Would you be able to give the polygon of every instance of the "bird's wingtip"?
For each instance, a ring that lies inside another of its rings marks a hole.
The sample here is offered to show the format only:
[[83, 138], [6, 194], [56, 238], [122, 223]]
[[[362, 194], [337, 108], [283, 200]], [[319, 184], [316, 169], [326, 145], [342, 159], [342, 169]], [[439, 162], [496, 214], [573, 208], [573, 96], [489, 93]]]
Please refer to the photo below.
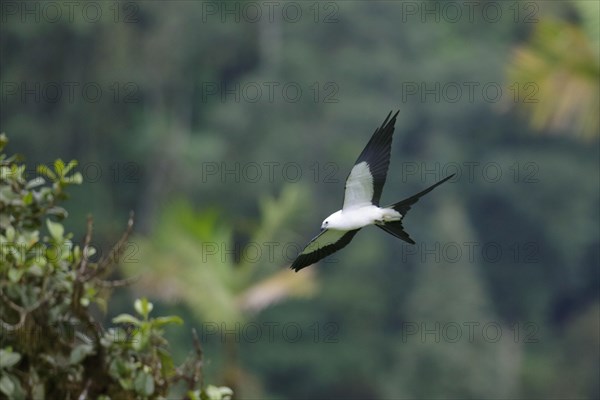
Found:
[[391, 110], [386, 117], [382, 124], [380, 129], [384, 129], [384, 127], [392, 125], [392, 126], [395, 125], [395, 122], [400, 110], [396, 110], [398, 111], [394, 114], [393, 113], [394, 110]]

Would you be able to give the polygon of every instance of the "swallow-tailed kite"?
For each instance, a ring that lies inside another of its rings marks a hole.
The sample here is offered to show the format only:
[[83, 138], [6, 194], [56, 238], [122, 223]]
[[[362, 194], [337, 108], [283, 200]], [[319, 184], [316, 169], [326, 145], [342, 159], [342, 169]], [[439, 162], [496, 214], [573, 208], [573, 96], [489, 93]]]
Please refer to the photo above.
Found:
[[296, 272], [339, 250], [347, 245], [361, 228], [370, 225], [374, 225], [399, 238], [411, 244], [416, 244], [403, 229], [402, 220], [411, 207], [421, 197], [454, 176], [453, 174], [424, 190], [404, 200], [386, 207], [379, 207], [379, 202], [386, 177], [390, 159], [392, 137], [398, 112], [391, 117], [391, 111], [387, 116], [380, 128], [376, 129], [370, 140], [358, 158], [346, 180], [344, 197], [342, 209], [332, 214], [323, 221], [320, 233], [310, 241], [291, 266]]

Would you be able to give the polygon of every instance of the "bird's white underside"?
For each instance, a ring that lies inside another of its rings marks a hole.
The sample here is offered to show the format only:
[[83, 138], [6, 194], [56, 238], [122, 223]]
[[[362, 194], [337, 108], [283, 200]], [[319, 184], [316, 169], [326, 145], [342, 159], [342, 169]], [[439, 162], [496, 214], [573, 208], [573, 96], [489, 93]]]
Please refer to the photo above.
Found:
[[356, 207], [349, 210], [340, 210], [332, 214], [324, 221], [323, 226], [325, 226], [325, 221], [328, 222], [326, 230], [306, 247], [301, 254], [306, 254], [311, 253], [328, 245], [334, 244], [350, 231], [362, 228], [369, 225], [401, 220], [403, 215], [391, 208], [381, 208], [370, 204], [362, 207]]
[[323, 228], [347, 231], [358, 229], [369, 225], [400, 220], [403, 216], [392, 208], [381, 208], [371, 204], [369, 205], [339, 210], [326, 218], [327, 224], [324, 224]]
[[342, 209], [330, 215], [323, 223], [322, 228], [333, 230], [348, 231], [361, 228], [368, 225], [393, 221], [400, 220], [402, 215], [393, 209], [381, 208], [371, 203], [374, 193], [374, 183], [372, 175], [367, 162], [363, 161], [355, 165], [352, 169], [347, 179], [346, 183], [344, 200]]
[[309, 253], [336, 242], [346, 233], [369, 225], [400, 220], [403, 216], [392, 208], [380, 208], [372, 203], [374, 188], [373, 177], [370, 171], [368, 163], [364, 161], [355, 165], [352, 169], [347, 179], [346, 183], [344, 200], [342, 209], [332, 214], [323, 221], [322, 228], [328, 230], [312, 242], [304, 249], [303, 253]]

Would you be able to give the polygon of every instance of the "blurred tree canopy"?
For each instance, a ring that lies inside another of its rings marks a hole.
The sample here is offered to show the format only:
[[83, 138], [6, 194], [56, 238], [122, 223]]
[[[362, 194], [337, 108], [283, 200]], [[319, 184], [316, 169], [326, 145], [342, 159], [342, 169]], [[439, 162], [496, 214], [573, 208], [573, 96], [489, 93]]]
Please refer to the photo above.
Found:
[[571, 125], [574, 133], [591, 140], [597, 139], [600, 132], [600, 117], [597, 111], [600, 107], [600, 94], [597, 89], [600, 85], [600, 47], [598, 27], [600, 23], [600, 15], [595, 5], [590, 2], [580, 1], [575, 3], [581, 13], [581, 24], [553, 18], [543, 19], [536, 27], [532, 37], [527, 44], [517, 49], [514, 61], [509, 68], [509, 78], [517, 82], [536, 82], [544, 96], [540, 98], [540, 103], [530, 110], [532, 126], [539, 130], [543, 128], [552, 131], [568, 130]]
[[[115, 23], [113, 9], [105, 8], [107, 17], [93, 24], [78, 15], [73, 22], [46, 23], [7, 14], [1, 28], [2, 130], [14, 136], [14, 147], [34, 162], [51, 164], [55, 156], [79, 159], [85, 187], [72, 189], [74, 200], [66, 202], [74, 220], [83, 220], [88, 212], [104, 216], [96, 222], [96, 244], [102, 249], [119, 233], [130, 209], [135, 210], [140, 227], [135, 265], [127, 265], [127, 277], [142, 274], [131, 295], [114, 296], [115, 308], [125, 312], [135, 296], [151, 288], [158, 311], [177, 314], [199, 329], [232, 320], [243, 324], [296, 323], [306, 333], [293, 344], [279, 336], [272, 340], [234, 340], [235, 358], [227, 356], [233, 338], [215, 334], [205, 345], [213, 363], [209, 378], [223, 382], [232, 363], [242, 373], [234, 380], [241, 398], [406, 398], [434, 397], [599, 398], [598, 328], [600, 243], [598, 12], [598, 2], [476, 2], [472, 19], [464, 8], [461, 19], [448, 18], [446, 2], [282, 2], [273, 20], [224, 17], [218, 11], [258, 2], [117, 2], [121, 19]], [[368, 229], [333, 259], [311, 268], [310, 277], [280, 272], [291, 262], [284, 257], [248, 262], [233, 256], [222, 263], [205, 252], [215, 243], [243, 250], [249, 243], [275, 240], [303, 245], [326, 215], [340, 206], [344, 178], [371, 132], [392, 108], [401, 108], [383, 202], [404, 198], [458, 168], [457, 178], [418, 204], [404, 222], [417, 244], [413, 248]], [[86, 101], [77, 89], [74, 101], [35, 101], [35, 95], [13, 95], [13, 83], [40, 92], [56, 83], [98, 84], [104, 96], [97, 102]], [[256, 289], [289, 287], [294, 279], [317, 293], [310, 297], [281, 296], [287, 300], [246, 312], [240, 307]], [[169, 332], [175, 358], [188, 354], [187, 339]], [[285, 4], [298, 4], [304, 16], [293, 22], [279, 14]], [[312, 340], [313, 327], [334, 327], [326, 333], [335, 341]], [[296, 102], [283, 94], [284, 85], [303, 89]], [[257, 165], [262, 174], [257, 180], [244, 175], [244, 167]], [[481, 11], [487, 5], [502, 12], [495, 21]], [[264, 201], [272, 201], [280, 216], [265, 214]], [[275, 85], [273, 101], [268, 98], [268, 84]], [[262, 96], [252, 101], [255, 88], [262, 88]], [[459, 326], [460, 340], [448, 340]], [[455, 101], [451, 94], [458, 87], [462, 94]], [[498, 341], [491, 340], [495, 331], [503, 333]]]

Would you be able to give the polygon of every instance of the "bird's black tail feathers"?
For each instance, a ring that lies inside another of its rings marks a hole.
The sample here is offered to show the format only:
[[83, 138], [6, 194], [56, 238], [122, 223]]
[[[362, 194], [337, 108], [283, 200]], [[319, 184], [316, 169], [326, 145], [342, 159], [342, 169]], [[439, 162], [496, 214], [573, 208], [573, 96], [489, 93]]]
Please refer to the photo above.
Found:
[[[402, 218], [404, 218], [411, 207], [414, 204], [424, 195], [428, 193], [441, 184], [452, 178], [455, 174], [449, 176], [438, 182], [426, 189], [410, 197], [392, 205], [386, 208], [392, 208], [402, 214]], [[401, 219], [400, 221], [394, 221], [383, 224], [377, 226], [394, 236], [399, 238], [411, 244], [415, 244], [414, 240], [404, 230]]]
[[401, 221], [394, 221], [392, 222], [388, 222], [384, 224], [377, 224], [376, 226], [382, 229], [390, 234], [403, 240], [411, 244], [415, 244], [414, 240], [409, 236], [407, 232], [405, 232]]

